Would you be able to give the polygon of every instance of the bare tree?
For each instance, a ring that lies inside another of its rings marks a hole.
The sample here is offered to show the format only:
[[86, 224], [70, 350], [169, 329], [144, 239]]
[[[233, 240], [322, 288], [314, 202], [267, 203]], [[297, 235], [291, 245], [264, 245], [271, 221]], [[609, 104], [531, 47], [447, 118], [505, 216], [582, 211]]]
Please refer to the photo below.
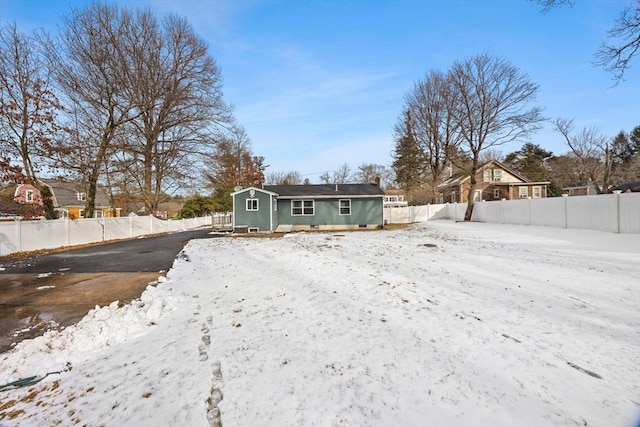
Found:
[[405, 98], [406, 109], [414, 137], [423, 151], [432, 190], [432, 198], [436, 200], [436, 187], [441, 182], [449, 151], [458, 144], [460, 135], [456, 130], [457, 124], [454, 119], [453, 110], [456, 104], [457, 93], [453, 89], [451, 77], [439, 71], [431, 71], [424, 79], [416, 83], [413, 89]]
[[200, 156], [212, 152], [217, 127], [232, 123], [231, 110], [222, 100], [221, 74], [213, 57], [208, 55], [206, 43], [196, 36], [186, 20], [172, 15], [166, 18], [161, 27], [149, 10], [142, 10], [135, 14], [128, 29], [121, 35], [131, 65], [130, 82], [140, 114], [131, 123], [133, 137], [123, 146], [129, 155], [131, 176], [137, 178], [146, 209], [153, 213], [169, 189], [178, 187], [197, 170], [189, 165], [198, 164]]
[[264, 171], [267, 167], [264, 163], [264, 158], [260, 156], [253, 156], [250, 139], [242, 126], [235, 126], [229, 134], [224, 136], [216, 142], [215, 150], [206, 162], [205, 175], [214, 190], [221, 188], [232, 189], [237, 186], [243, 187], [261, 185], [264, 181]]
[[327, 184], [332, 184], [349, 183], [352, 181], [351, 176], [351, 170], [348, 164], [344, 163], [336, 170], [331, 172], [331, 174], [327, 171], [320, 175], [319, 179], [322, 183]]
[[630, 67], [630, 62], [637, 54], [640, 48], [640, 4], [637, 0], [634, 6], [629, 6], [623, 10], [614, 25], [607, 33], [609, 41], [603, 42], [596, 54], [595, 64], [613, 73], [615, 82], [623, 81], [624, 74]]
[[[78, 141], [69, 141], [70, 147], [80, 150], [83, 154], [90, 153], [90, 160], [78, 170], [84, 175], [87, 184], [86, 217], [93, 217], [97, 185], [110, 151], [114, 139], [121, 128], [140, 114], [134, 93], [129, 83], [132, 79], [133, 70], [128, 52], [131, 46], [125, 46], [123, 36], [131, 26], [132, 17], [130, 13], [115, 6], [95, 3], [83, 10], [75, 9], [64, 19], [64, 29], [57, 44], [50, 43], [47, 50], [52, 64], [51, 71], [58, 84], [68, 99], [74, 117], [78, 118], [75, 131], [78, 138], [82, 138], [83, 145], [77, 146]], [[73, 168], [75, 156], [67, 156], [59, 160], [68, 167]]]
[[575, 4], [573, 0], [532, 0], [530, 1], [534, 1], [537, 3], [541, 6], [542, 6], [542, 11], [545, 13], [549, 11], [555, 7], [560, 6], [567, 5], [571, 7]]
[[[636, 0], [632, 4], [623, 9], [613, 26], [607, 31], [608, 41], [603, 41], [595, 56], [595, 65], [602, 67], [606, 70], [612, 72], [614, 76], [614, 81], [617, 83], [623, 80], [624, 74], [630, 67], [631, 60], [637, 55], [640, 48], [640, 2]], [[545, 13], [556, 7], [567, 5], [571, 7], [575, 4], [574, 0], [532, 0], [542, 6], [542, 11]]]
[[386, 166], [377, 164], [370, 164], [362, 163], [358, 168], [353, 177], [353, 181], [360, 183], [374, 183], [379, 180], [381, 188], [386, 188], [393, 183], [394, 179], [392, 170]]
[[557, 187], [556, 191], [560, 194], [562, 194], [562, 189], [570, 185], [578, 183], [584, 183], [588, 182], [588, 177], [584, 175], [580, 166], [580, 162], [573, 153], [570, 152], [563, 155], [553, 157], [546, 165], [549, 179], [553, 185]]
[[470, 176], [470, 184], [467, 197], [468, 205], [465, 214], [465, 221], [471, 221], [476, 185], [476, 174], [481, 164], [481, 152], [491, 149], [526, 136], [539, 128], [539, 123], [543, 120], [540, 107], [529, 106], [535, 99], [539, 87], [530, 81], [528, 77], [517, 68], [506, 61], [486, 54], [482, 54], [460, 62], [456, 62], [450, 72], [450, 77], [456, 96], [456, 105], [453, 114], [460, 142], [459, 146], [470, 159], [469, 166], [460, 165]]
[[629, 147], [626, 140], [621, 141], [616, 138], [612, 140], [606, 137], [595, 127], [585, 127], [578, 134], [573, 133], [573, 120], [561, 119], [556, 119], [553, 126], [564, 138], [577, 162], [578, 170], [578, 176], [584, 177], [593, 184], [598, 194], [607, 193], [615, 178], [620, 166], [627, 168], [634, 163], [634, 151], [627, 153], [622, 152]]
[[55, 214], [49, 188], [38, 181], [38, 175], [41, 171], [47, 158], [55, 148], [54, 136], [59, 130], [55, 117], [62, 107], [50, 87], [46, 66], [41, 56], [36, 50], [37, 45], [33, 38], [19, 32], [15, 24], [0, 29], [0, 153], [14, 159], [19, 159], [25, 180], [40, 191], [45, 210], [44, 214], [46, 218], [54, 218]]
[[271, 185], [300, 185], [303, 181], [300, 173], [296, 171], [291, 171], [289, 172], [274, 172], [267, 175], [265, 183]]
[[492, 160], [498, 161], [502, 161], [503, 157], [504, 157], [501, 151], [497, 149], [487, 149], [482, 152], [480, 156], [480, 163], [484, 163], [488, 162]]

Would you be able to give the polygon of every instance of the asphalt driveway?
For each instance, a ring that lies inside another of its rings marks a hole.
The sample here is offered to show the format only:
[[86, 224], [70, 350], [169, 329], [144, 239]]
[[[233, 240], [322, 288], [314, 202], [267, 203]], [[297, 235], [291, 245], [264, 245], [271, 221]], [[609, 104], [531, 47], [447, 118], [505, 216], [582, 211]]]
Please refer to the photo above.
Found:
[[104, 306], [117, 300], [122, 305], [140, 296], [146, 287], [171, 267], [176, 256], [189, 240], [217, 237], [209, 227], [200, 229], [102, 244], [62, 251], [57, 251], [19, 258], [6, 257], [0, 259], [0, 352], [6, 351], [19, 341], [40, 335], [48, 330], [62, 328], [76, 323], [97, 305]]

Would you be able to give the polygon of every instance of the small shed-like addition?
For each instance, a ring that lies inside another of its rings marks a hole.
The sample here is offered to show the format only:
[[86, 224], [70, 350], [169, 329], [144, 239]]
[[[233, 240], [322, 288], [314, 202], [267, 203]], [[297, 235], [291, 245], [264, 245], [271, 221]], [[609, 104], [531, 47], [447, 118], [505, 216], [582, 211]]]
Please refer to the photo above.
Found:
[[384, 192], [377, 184], [328, 184], [326, 185], [265, 185], [261, 187], [251, 187], [238, 190], [231, 194], [233, 201], [233, 229], [237, 232], [283, 232], [309, 230], [377, 229], [383, 227], [383, 206]]

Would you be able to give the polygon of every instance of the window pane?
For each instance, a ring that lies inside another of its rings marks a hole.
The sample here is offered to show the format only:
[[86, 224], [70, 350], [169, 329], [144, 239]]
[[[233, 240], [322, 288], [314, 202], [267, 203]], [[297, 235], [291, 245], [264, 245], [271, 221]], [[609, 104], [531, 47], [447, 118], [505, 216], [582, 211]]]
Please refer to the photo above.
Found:
[[340, 200], [339, 203], [339, 214], [342, 215], [350, 215], [350, 210], [351, 200]]
[[258, 199], [246, 199], [246, 210], [251, 211], [257, 211], [258, 209]]
[[302, 210], [302, 201], [300, 200], [292, 200], [292, 215], [302, 215], [303, 211]]
[[536, 187], [538, 186], [534, 187], [533, 188], [533, 198], [540, 198], [541, 196], [541, 187]]

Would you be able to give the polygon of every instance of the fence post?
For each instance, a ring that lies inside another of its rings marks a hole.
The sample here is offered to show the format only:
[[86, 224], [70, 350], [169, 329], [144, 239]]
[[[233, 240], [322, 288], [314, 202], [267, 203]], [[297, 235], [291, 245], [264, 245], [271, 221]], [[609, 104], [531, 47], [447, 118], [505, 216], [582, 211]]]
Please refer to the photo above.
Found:
[[621, 191], [617, 190], [613, 192], [616, 194], [616, 232], [620, 234], [620, 197]]
[[562, 196], [564, 200], [564, 227], [565, 229], [568, 228], [568, 211], [567, 207], [568, 203], [568, 194], [562, 194]]
[[68, 216], [66, 216], [65, 219], [65, 244], [66, 246], [70, 246], [70, 235], [71, 231], [70, 224], [70, 220]]

